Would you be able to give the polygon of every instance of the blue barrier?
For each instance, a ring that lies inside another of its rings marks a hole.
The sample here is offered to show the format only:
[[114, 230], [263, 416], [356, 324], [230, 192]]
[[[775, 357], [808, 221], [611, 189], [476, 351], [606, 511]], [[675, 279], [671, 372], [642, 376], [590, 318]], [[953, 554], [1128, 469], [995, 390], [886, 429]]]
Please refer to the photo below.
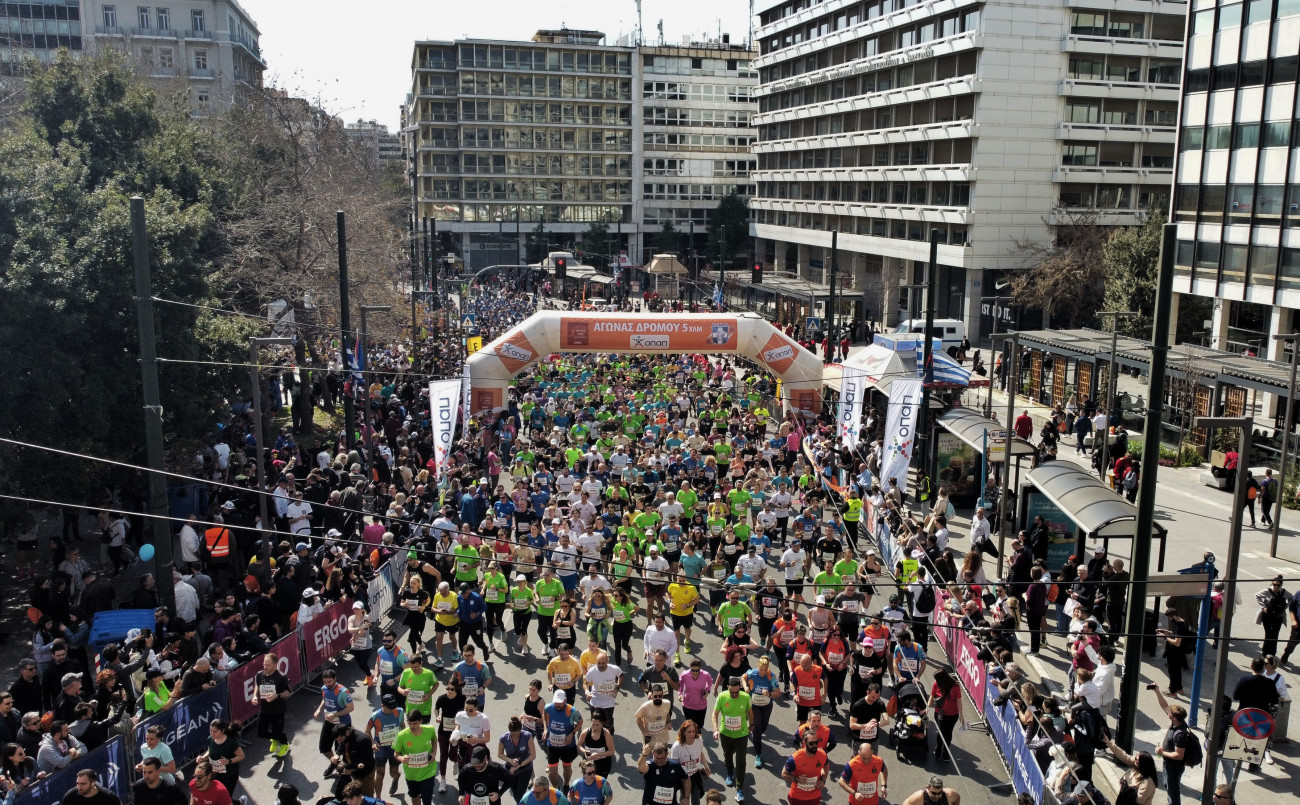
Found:
[[1032, 752], [1028, 749], [1023, 730], [1010, 703], [1005, 703], [999, 706], [995, 703], [1000, 691], [991, 680], [986, 689], [985, 718], [995, 743], [1009, 769], [1015, 793], [1028, 793], [1033, 797], [1036, 805], [1042, 805], [1044, 785], [1044, 779]]
[[137, 724], [131, 735], [135, 746], [143, 745], [147, 729], [155, 724], [163, 726], [162, 742], [168, 745], [178, 766], [182, 767], [207, 750], [208, 726], [217, 719], [228, 719], [230, 714], [227, 682], [223, 680], [209, 690], [183, 698], [167, 709]]
[[74, 789], [77, 775], [81, 770], [90, 769], [97, 773], [100, 787], [110, 790], [123, 802], [127, 801], [130, 788], [130, 771], [125, 738], [118, 736], [61, 770], [39, 781], [17, 795], [13, 805], [46, 805], [59, 802], [67, 792]]

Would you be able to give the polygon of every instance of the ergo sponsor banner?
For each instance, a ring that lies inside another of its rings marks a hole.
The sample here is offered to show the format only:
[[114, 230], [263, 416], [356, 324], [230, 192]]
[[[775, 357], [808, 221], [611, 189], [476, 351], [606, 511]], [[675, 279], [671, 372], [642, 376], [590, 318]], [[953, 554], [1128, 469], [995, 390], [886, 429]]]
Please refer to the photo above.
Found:
[[600, 321], [562, 317], [560, 325], [560, 349], [588, 351], [661, 351], [705, 353], [735, 351], [738, 347], [738, 320], [733, 317], [681, 320], [639, 317], [612, 317]]
[[312, 675], [334, 657], [350, 647], [351, 637], [348, 628], [348, 618], [352, 610], [352, 601], [345, 599], [331, 605], [305, 625], [299, 625], [303, 643], [303, 655], [306, 660], [306, 672]]
[[244, 723], [256, 715], [259, 709], [255, 682], [257, 673], [261, 672], [264, 658], [267, 653], [277, 655], [277, 669], [286, 676], [291, 689], [297, 689], [303, 682], [303, 672], [299, 653], [298, 638], [297, 634], [290, 634], [270, 646], [268, 652], [256, 656], [232, 670], [227, 677], [230, 693], [230, 718], [236, 722]]
[[960, 619], [942, 606], [951, 597], [940, 591], [937, 598], [937, 605], [932, 614], [932, 630], [954, 668], [961, 683], [978, 713], [983, 717], [986, 703], [983, 693], [987, 682], [987, 665], [978, 658], [978, 648], [968, 634], [961, 626]]

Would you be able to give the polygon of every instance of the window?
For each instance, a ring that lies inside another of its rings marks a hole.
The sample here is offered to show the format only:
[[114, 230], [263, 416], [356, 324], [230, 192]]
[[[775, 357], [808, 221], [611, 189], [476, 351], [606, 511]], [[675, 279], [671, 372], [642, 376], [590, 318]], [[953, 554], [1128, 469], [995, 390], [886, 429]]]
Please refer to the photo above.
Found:
[[1297, 80], [1298, 68], [1300, 68], [1300, 56], [1289, 56], [1272, 60], [1272, 74], [1269, 80], [1272, 84], [1292, 82]]
[[1261, 145], [1266, 148], [1273, 147], [1286, 147], [1290, 141], [1291, 121], [1271, 121], [1263, 124], [1262, 129], [1263, 136]]
[[1196, 216], [1200, 187], [1194, 185], [1180, 185], [1176, 190], [1174, 207], [1175, 217], [1180, 220], [1194, 220]]
[[208, 110], [210, 106], [210, 95], [206, 92], [198, 92], [196, 95], [196, 104], [200, 110]]
[[106, 28], [117, 28], [116, 10], [115, 5], [105, 5], [102, 7], [103, 23]]
[[154, 51], [152, 47], [142, 47], [140, 50], [140, 62], [142, 66], [152, 68], [155, 64]]
[[1196, 35], [1212, 33], [1214, 29], [1214, 13], [1213, 9], [1196, 12], [1193, 18], [1192, 34]]
[[1225, 204], [1227, 187], [1223, 185], [1204, 185], [1202, 189], [1201, 218], [1206, 219], [1221, 219]]
[[1226, 149], [1230, 147], [1231, 137], [1231, 125], [1223, 125], [1221, 126], [1213, 126], [1208, 128], [1205, 139], [1205, 146], [1207, 150], [1215, 150]]
[[1260, 222], [1275, 224], [1280, 223], [1285, 186], [1280, 184], [1271, 184], [1269, 185], [1260, 185], [1256, 188], [1255, 211], [1257, 220], [1266, 219]]
[[1267, 66], [1267, 62], [1263, 61], [1255, 61], [1241, 64], [1240, 71], [1240, 85], [1244, 87], [1247, 86], [1262, 85], [1264, 83]]
[[1076, 12], [1071, 15], [1071, 33], [1076, 35], [1093, 36], [1106, 36], [1106, 23], [1104, 14], [1088, 12]]
[[1242, 24], [1242, 3], [1233, 4], [1220, 7], [1219, 22], [1219, 29], [1238, 27]]
[[1220, 256], [1220, 244], [1216, 242], [1209, 242], [1201, 241], [1196, 244], [1195, 257], [1195, 268], [1217, 269]]
[[1179, 240], [1177, 243], [1177, 247], [1175, 259], [1175, 265], [1184, 266], [1190, 266], [1192, 262], [1192, 258], [1194, 246], [1193, 241]]
[[1229, 187], [1229, 217], [1239, 222], [1248, 221], [1253, 208], [1254, 194], [1254, 186], [1247, 184], [1234, 184]]
[[170, 69], [174, 67], [174, 53], [172, 47], [160, 47], [158, 54], [158, 66], [161, 68]]
[[170, 13], [169, 8], [160, 7], [155, 9], [157, 20], [157, 24], [160, 29], [170, 29]]
[[1097, 166], [1097, 146], [1092, 144], [1066, 143], [1064, 147], [1062, 164], [1069, 166]]
[[1100, 119], [1100, 103], [1072, 100], [1067, 103], [1066, 116], [1066, 121], [1071, 123], [1092, 124], [1098, 123]]
[[194, 68], [197, 70], [208, 70], [208, 64], [207, 49], [196, 49], [194, 52]]
[[1203, 92], [1209, 90], [1209, 68], [1203, 69], [1189, 70], [1186, 75], [1184, 81], [1185, 92], [1189, 93], [1196, 92]]
[[139, 6], [137, 9], [137, 15], [138, 27], [142, 29], [147, 29], [151, 28], [151, 9], [146, 6]]
[[1260, 124], [1238, 124], [1235, 129], [1233, 147], [1238, 149], [1243, 148], [1256, 148], [1259, 144]]
[[1200, 126], [1184, 128], [1180, 141], [1180, 148], [1183, 151], [1196, 150], [1202, 150], [1204, 139], [1204, 131]]
[[206, 30], [205, 23], [204, 11], [200, 10], [191, 10], [191, 29], [196, 32], [203, 32]]

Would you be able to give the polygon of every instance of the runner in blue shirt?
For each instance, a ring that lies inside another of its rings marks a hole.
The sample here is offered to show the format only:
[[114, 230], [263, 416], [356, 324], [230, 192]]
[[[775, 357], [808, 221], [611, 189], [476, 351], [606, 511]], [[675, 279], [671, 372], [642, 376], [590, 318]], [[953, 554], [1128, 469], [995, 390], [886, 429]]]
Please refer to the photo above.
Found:
[[613, 790], [607, 779], [596, 774], [594, 762], [584, 759], [582, 766], [582, 777], [571, 786], [568, 793], [569, 802], [573, 805], [606, 805], [613, 796]]

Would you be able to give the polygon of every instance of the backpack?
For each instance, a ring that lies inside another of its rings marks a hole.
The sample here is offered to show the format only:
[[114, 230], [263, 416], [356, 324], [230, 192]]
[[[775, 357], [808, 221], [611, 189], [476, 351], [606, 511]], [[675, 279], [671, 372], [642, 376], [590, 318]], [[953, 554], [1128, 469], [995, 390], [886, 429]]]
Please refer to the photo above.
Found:
[[929, 614], [934, 610], [936, 603], [935, 593], [932, 585], [928, 584], [924, 584], [921, 591], [916, 600], [916, 610], [924, 614]]
[[1123, 479], [1123, 488], [1130, 491], [1136, 488], [1138, 479], [1137, 471], [1131, 468], [1127, 470], [1127, 471]]
[[1183, 762], [1186, 767], [1193, 767], [1200, 766], [1204, 759], [1203, 749], [1200, 741], [1197, 736], [1184, 726], [1181, 730], [1187, 735], [1188, 742], [1185, 748]]

